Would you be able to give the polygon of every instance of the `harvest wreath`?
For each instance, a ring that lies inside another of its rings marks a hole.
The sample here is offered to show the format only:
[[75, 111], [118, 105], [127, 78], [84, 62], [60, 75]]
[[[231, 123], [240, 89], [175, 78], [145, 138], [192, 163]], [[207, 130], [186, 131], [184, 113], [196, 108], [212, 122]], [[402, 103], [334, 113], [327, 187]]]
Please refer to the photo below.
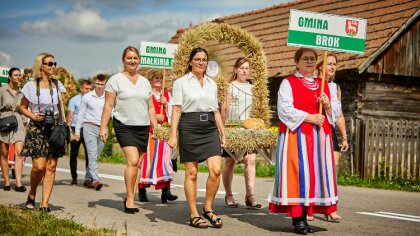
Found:
[[[226, 135], [227, 141], [227, 149], [233, 152], [246, 151], [251, 151], [260, 148], [268, 148], [277, 144], [277, 135], [276, 128], [265, 128], [270, 123], [271, 115], [269, 105], [267, 83], [267, 64], [265, 55], [261, 44], [258, 39], [251, 34], [237, 26], [221, 23], [208, 22], [200, 25], [187, 31], [181, 35], [177, 49], [174, 55], [173, 69], [171, 77], [175, 80], [185, 74], [185, 69], [187, 66], [190, 52], [197, 47], [201, 47], [210, 41], [225, 42], [240, 49], [249, 62], [253, 85], [253, 100], [250, 120], [242, 123], [227, 121]], [[219, 91], [219, 104], [223, 103], [227, 92], [228, 84], [227, 80], [223, 77], [223, 73], [220, 73], [213, 78], [218, 85]], [[170, 128], [166, 126], [161, 126], [154, 130], [155, 137], [160, 139], [169, 140]]]

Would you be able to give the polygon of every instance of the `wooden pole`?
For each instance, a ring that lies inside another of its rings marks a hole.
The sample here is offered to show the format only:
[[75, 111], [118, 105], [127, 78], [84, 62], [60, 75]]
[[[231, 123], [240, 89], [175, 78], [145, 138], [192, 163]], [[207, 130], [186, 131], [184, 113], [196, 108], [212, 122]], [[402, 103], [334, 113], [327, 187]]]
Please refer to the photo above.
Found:
[[[324, 86], [326, 74], [326, 67], [327, 55], [328, 51], [325, 51], [324, 54], [323, 62], [322, 73], [322, 78], [321, 89], [320, 96], [324, 91]], [[320, 101], [319, 106], [319, 114], [322, 114], [322, 104]]]
[[[165, 86], [165, 79], [166, 69], [163, 69], [163, 73], [162, 84], [162, 88], [161, 92], [162, 90], [161, 96], [161, 100], [163, 96], [164, 96]], [[164, 107], [162, 103], [161, 105], [160, 114], [163, 114], [163, 107]]]

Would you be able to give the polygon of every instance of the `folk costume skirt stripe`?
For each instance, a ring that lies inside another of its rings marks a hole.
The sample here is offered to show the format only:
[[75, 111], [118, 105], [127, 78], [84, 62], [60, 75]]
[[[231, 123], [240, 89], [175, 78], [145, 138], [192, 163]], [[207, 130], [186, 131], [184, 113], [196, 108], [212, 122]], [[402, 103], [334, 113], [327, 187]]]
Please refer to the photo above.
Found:
[[314, 125], [312, 134], [305, 134], [298, 128], [296, 132], [287, 131], [279, 134], [278, 143], [276, 153], [276, 174], [273, 189], [269, 196], [269, 210], [272, 212], [280, 212], [287, 213], [292, 217], [300, 217], [303, 211], [310, 211], [315, 213], [326, 214], [336, 211], [336, 205], [338, 201], [334, 159], [331, 135], [325, 133], [323, 129]]
[[143, 152], [146, 152], [148, 143], [150, 126], [139, 126], [125, 125], [115, 118], [113, 120], [113, 124], [116, 136], [118, 142], [122, 148], [124, 147], [131, 146], [136, 147]]
[[221, 145], [220, 138], [213, 112], [195, 112], [193, 113], [182, 113], [179, 125], [179, 143], [180, 161], [181, 163], [198, 161], [198, 162], [202, 162], [213, 156], [221, 156]]
[[144, 188], [154, 185], [156, 189], [160, 189], [164, 187], [168, 186], [173, 179], [173, 168], [170, 156], [171, 152], [169, 145], [165, 141], [157, 139], [152, 138], [152, 135], [150, 134], [148, 143], [147, 152], [143, 160], [141, 171], [141, 175], [140, 180], [139, 187]]

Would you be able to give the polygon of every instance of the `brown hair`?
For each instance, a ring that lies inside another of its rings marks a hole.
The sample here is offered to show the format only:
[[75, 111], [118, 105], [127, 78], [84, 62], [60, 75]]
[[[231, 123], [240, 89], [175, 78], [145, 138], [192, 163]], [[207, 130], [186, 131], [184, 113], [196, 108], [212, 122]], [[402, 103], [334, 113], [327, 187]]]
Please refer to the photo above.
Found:
[[137, 55], [137, 56], [141, 57], [140, 56], [138, 49], [132, 46], [129, 46], [125, 48], [122, 55], [122, 59], [123, 61], [126, 55], [129, 51], [135, 52]]
[[229, 81], [229, 83], [235, 80], [236, 80], [237, 76], [236, 72], [235, 74], [235, 69], [237, 69], [242, 65], [247, 62], [249, 63], [248, 59], [245, 58], [245, 57], [241, 57], [237, 59], [233, 67], [233, 72]]
[[106, 80], [107, 79], [105, 75], [101, 74], [98, 74], [95, 79], [96, 79], [102, 82]]
[[317, 53], [314, 49], [310, 48], [300, 48], [295, 52], [294, 59], [294, 60], [297, 64], [301, 58], [303, 53], [309, 51], [309, 52], [313, 52], [314, 53], [316, 58], [318, 58], [318, 54]]
[[192, 71], [192, 66], [190, 64], [194, 56], [199, 52], [204, 52], [206, 55], [208, 61], [208, 53], [206, 49], [200, 47], [196, 47], [198, 48], [195, 48], [191, 51], [188, 62], [188, 66], [185, 71], [185, 75], [186, 74], [191, 71]]

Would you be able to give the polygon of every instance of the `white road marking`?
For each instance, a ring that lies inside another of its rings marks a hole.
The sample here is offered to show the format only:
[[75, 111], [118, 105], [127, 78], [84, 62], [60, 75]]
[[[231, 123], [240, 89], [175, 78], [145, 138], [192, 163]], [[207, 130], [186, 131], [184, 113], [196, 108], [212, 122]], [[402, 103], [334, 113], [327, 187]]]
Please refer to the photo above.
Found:
[[[123, 176], [119, 176], [106, 174], [99, 174], [99, 177], [107, 179], [110, 179], [124, 181], [124, 177]], [[70, 171], [69, 169], [61, 168], [57, 167], [56, 170], [57, 171], [59, 172], [70, 173]], [[182, 185], [175, 184], [171, 184], [172, 187], [176, 187], [183, 188], [185, 187]], [[224, 195], [227, 193], [224, 191], [218, 191], [217, 194]], [[85, 175], [85, 172], [83, 171], [77, 171], [77, 173], [81, 175]], [[197, 189], [197, 191], [202, 192], [206, 192], [206, 189]], [[32, 164], [28, 163], [25, 163], [25, 166], [30, 167], [32, 167]], [[233, 192], [234, 195], [239, 194], [237, 193]]]
[[361, 214], [375, 216], [387, 218], [397, 219], [401, 220], [417, 222], [420, 222], [420, 217], [418, 216], [408, 215], [395, 213], [385, 212], [378, 212], [374, 213], [368, 212], [357, 212], [355, 213]]

